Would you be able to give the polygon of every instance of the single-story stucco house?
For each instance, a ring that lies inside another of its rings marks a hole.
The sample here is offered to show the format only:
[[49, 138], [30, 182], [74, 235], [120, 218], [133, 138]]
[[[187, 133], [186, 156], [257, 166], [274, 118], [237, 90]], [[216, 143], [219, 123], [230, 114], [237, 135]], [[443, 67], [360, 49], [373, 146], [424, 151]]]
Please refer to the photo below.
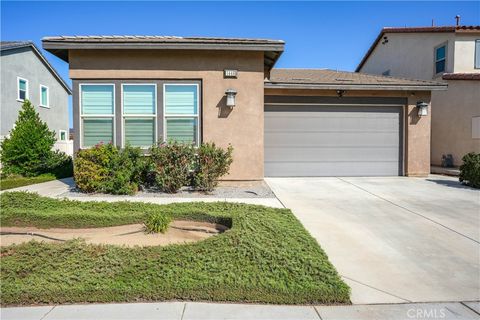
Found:
[[73, 81], [73, 99], [75, 150], [92, 146], [102, 141], [124, 146], [127, 141], [132, 145], [144, 147], [163, 141], [214, 142], [221, 147], [230, 144], [234, 147], [234, 160], [227, 180], [259, 180], [267, 176], [424, 176], [430, 172], [430, 116], [429, 107], [431, 90], [445, 90], [446, 84], [423, 80], [413, 80], [328, 70], [294, 69], [272, 69], [284, 49], [284, 41], [259, 39], [146, 36], [59, 36], [42, 39], [44, 49], [69, 63], [70, 76]]

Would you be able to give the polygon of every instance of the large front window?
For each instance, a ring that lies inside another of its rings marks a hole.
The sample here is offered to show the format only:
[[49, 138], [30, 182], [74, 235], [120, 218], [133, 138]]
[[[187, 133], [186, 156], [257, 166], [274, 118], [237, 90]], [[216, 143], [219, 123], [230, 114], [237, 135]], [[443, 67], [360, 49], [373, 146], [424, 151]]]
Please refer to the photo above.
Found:
[[174, 141], [184, 143], [192, 143], [197, 145], [199, 141], [199, 117], [198, 84], [164, 84], [164, 140], [168, 142]]
[[114, 85], [106, 84], [81, 84], [80, 89], [81, 127], [81, 143], [82, 147], [91, 147], [99, 143], [114, 143], [114, 117]]
[[124, 128], [123, 133], [123, 139], [124, 145], [128, 144], [135, 147], [147, 148], [155, 144], [156, 140], [156, 84], [123, 84], [122, 90], [123, 124]]

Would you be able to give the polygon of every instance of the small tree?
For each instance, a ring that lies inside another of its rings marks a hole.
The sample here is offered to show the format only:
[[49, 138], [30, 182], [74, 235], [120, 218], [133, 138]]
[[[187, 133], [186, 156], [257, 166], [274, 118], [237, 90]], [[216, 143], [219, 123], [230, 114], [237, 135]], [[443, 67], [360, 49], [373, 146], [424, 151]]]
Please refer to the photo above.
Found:
[[51, 150], [56, 140], [54, 131], [50, 131], [46, 123], [41, 120], [33, 105], [26, 99], [19, 113], [15, 126], [10, 133], [10, 137], [5, 139], [1, 144], [0, 158], [2, 163], [2, 171], [7, 174], [18, 174], [26, 176], [34, 176], [47, 172], [52, 154]]

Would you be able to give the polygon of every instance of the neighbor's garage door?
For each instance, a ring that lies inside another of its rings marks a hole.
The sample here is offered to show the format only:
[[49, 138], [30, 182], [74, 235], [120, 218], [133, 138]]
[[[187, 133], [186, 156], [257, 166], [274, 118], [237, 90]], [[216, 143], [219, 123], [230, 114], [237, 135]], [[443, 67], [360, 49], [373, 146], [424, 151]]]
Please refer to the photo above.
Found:
[[298, 176], [394, 176], [402, 174], [401, 156], [401, 107], [365, 106], [322, 106], [300, 105], [266, 105], [265, 110], [265, 177]]

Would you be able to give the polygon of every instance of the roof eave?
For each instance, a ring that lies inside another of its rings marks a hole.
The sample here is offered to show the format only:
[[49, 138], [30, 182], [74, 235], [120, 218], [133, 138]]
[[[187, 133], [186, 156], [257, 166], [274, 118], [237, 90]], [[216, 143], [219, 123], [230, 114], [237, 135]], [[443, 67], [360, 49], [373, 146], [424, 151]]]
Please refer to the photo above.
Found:
[[68, 50], [113, 50], [149, 50], [197, 50], [236, 51], [253, 51], [272, 52], [274, 56], [268, 57], [265, 53], [265, 64], [270, 70], [284, 51], [284, 43], [280, 42], [276, 43], [257, 43], [253, 44], [237, 43], [207, 43], [203, 42], [195, 43], [159, 43], [147, 42], [141, 43], [137, 42], [133, 43], [123, 42], [103, 42], [101, 43], [89, 41], [85, 42], [71, 41], [59, 41], [44, 39], [42, 42], [43, 48], [68, 63]]
[[311, 84], [289, 83], [281, 83], [265, 82], [264, 88], [269, 89], [305, 89], [334, 90], [359, 90], [394, 91], [435, 91], [446, 90], [448, 86], [447, 84], [431, 85], [381, 85], [355, 84]]

